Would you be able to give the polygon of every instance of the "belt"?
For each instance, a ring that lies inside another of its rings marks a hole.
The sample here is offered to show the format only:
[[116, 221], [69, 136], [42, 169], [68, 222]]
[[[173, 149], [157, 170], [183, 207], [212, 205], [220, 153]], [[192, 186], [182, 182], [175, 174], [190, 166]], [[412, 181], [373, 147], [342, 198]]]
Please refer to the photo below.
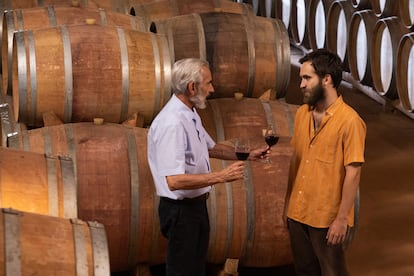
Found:
[[166, 197], [161, 197], [161, 199], [162, 199], [169, 202], [176, 203], [196, 203], [205, 202], [209, 197], [209, 192], [206, 193], [201, 195], [193, 198], [174, 199], [173, 199]]

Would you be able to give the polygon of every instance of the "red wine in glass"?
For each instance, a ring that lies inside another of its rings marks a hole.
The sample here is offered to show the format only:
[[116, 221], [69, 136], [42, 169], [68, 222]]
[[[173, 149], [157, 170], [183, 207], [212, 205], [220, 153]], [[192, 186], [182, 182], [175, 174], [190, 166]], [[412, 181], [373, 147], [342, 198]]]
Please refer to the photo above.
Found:
[[[268, 126], [267, 129], [263, 129], [262, 133], [268, 146], [268, 148], [264, 153], [263, 151], [263, 155], [265, 155], [268, 149], [269, 150], [273, 145], [277, 144], [278, 140], [279, 140], [279, 136], [277, 136], [273, 130], [272, 126]], [[265, 161], [267, 163], [271, 163], [270, 159], [267, 157]]]
[[272, 135], [266, 135], [265, 138], [266, 143], [268, 144], [269, 148], [276, 144], [277, 144], [277, 143], [279, 139], [279, 137], [271, 134]]
[[247, 160], [248, 156], [249, 156], [249, 152], [237, 152], [236, 150], [236, 155], [238, 160], [243, 160], [241, 161]]
[[248, 159], [250, 152], [250, 146], [248, 141], [242, 139], [236, 141], [235, 149], [235, 153], [238, 160], [242, 160], [243, 161]]

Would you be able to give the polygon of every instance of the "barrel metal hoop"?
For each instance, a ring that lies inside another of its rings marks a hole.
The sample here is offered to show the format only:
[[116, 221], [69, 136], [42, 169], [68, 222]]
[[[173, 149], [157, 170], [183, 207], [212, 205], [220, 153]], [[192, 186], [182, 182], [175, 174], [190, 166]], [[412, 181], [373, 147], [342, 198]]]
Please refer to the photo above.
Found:
[[210, 101], [207, 103], [211, 106], [214, 120], [215, 121], [217, 140], [218, 142], [223, 141], [226, 139], [225, 134], [223, 123], [223, 119], [221, 115], [220, 108], [219, 110], [218, 106], [215, 101]]
[[197, 27], [198, 33], [199, 54], [200, 59], [205, 60], [207, 60], [206, 40], [203, 23], [201, 18], [200, 14], [193, 13], [192, 15], [195, 21]]
[[109, 261], [108, 246], [107, 239], [104, 227], [100, 225], [94, 224], [92, 225], [88, 222], [90, 231], [92, 243], [93, 253], [94, 271], [94, 275], [98, 275], [107, 276], [111, 275]]
[[[7, 22], [7, 43], [8, 49], [7, 51], [8, 55], [7, 59], [8, 65], [7, 71], [8, 69], [8, 78], [7, 87], [4, 87], [4, 89], [7, 89], [7, 95], [12, 96], [12, 63], [13, 41], [13, 35], [16, 30], [16, 28], [14, 22], [14, 14], [12, 10], [11, 11], [7, 11], [4, 13], [5, 19], [2, 20]], [[1, 57], [4, 58], [6, 57]]]
[[269, 102], [262, 100], [261, 101], [262, 105], [265, 112], [265, 113], [267, 124], [271, 126], [274, 133], [278, 133], [277, 127], [274, 120], [271, 107], [270, 106]]
[[[217, 205], [216, 201], [217, 199], [215, 186], [212, 186], [212, 187], [209, 194], [209, 199], [207, 202], [208, 211], [209, 217], [216, 218], [217, 216]], [[210, 219], [210, 232], [209, 237], [210, 235], [208, 248], [214, 248], [215, 246], [216, 239], [217, 233], [217, 224], [215, 219]], [[225, 163], [224, 160], [221, 160], [222, 164], [223, 162], [223, 167], [225, 167]], [[209, 250], [209, 254], [213, 254], [215, 252], [213, 252]], [[208, 256], [208, 259], [210, 259], [210, 256]]]
[[59, 159], [61, 167], [62, 179], [63, 195], [64, 217], [71, 218], [78, 217], [77, 202], [77, 183], [75, 177], [75, 170], [73, 160], [72, 158], [65, 156], [59, 156]]
[[247, 94], [248, 97], [252, 97], [254, 93], [254, 89], [256, 70], [256, 60], [255, 51], [254, 34], [252, 24], [253, 26], [253, 22], [250, 22], [251, 17], [243, 15], [242, 14], [245, 27], [247, 42], [249, 61], [249, 70]]
[[162, 57], [163, 63], [163, 68], [162, 72], [163, 76], [164, 86], [162, 91], [160, 91], [161, 100], [160, 105], [157, 109], [154, 110], [155, 113], [153, 117], [154, 118], [156, 114], [160, 111], [166, 102], [170, 99], [171, 95], [171, 70], [173, 61], [172, 57], [169, 52], [168, 42], [166, 37], [164, 36], [160, 36], [159, 39], [161, 43], [160, 48], [163, 55], [163, 59]]
[[47, 10], [49, 21], [50, 27], [56, 27], [57, 25], [56, 15], [54, 6], [47, 6]]
[[[233, 198], [232, 187], [232, 183], [227, 182], [225, 185], [226, 192], [227, 198], [227, 240], [229, 241], [233, 240], [233, 231], [234, 213]], [[230, 256], [230, 242], [227, 242], [225, 246], [224, 253], [225, 251], [225, 257]]]
[[[17, 29], [14, 30], [17, 31], [22, 31], [24, 30], [23, 17], [22, 9], [19, 9], [15, 11], [16, 15], [16, 19], [18, 24], [17, 25]], [[11, 14], [13, 14], [12, 12]]]
[[25, 46], [25, 41], [24, 36], [25, 32], [16, 32], [15, 35], [16, 42], [17, 52], [18, 73], [19, 91], [13, 91], [19, 94], [19, 117], [24, 121], [26, 120], [27, 116], [26, 112], [27, 108], [27, 64], [26, 59], [27, 61]]
[[30, 116], [29, 114], [31, 124], [34, 125], [36, 124], [37, 104], [37, 73], [36, 75], [37, 70], [35, 49], [34, 35], [32, 31], [27, 32], [27, 33], [29, 56], [29, 60], [30, 82], [30, 100], [31, 104], [30, 109]]
[[[155, 69], [154, 67], [155, 75], [155, 95], [159, 95], [155, 98], [154, 103], [154, 109], [153, 107], [154, 112], [158, 112], [162, 107], [163, 105], [159, 96], [161, 93], [160, 94], [161, 86], [161, 70], [160, 47], [159, 49], [157, 34], [150, 33], [152, 45], [154, 60]], [[156, 114], [153, 114], [154, 118]]]
[[47, 173], [48, 198], [49, 214], [49, 215], [54, 216], [59, 216], [59, 209], [58, 198], [59, 200], [58, 191], [58, 181], [57, 177], [56, 158], [51, 157], [47, 155], [45, 155], [46, 159]]
[[64, 122], [67, 123], [71, 122], [72, 118], [73, 98], [73, 74], [72, 55], [71, 50], [70, 35], [67, 26], [62, 25], [60, 27], [62, 34], [62, 38], [64, 54], [65, 81], [65, 92], [64, 115]]
[[79, 220], [75, 220], [71, 219], [73, 234], [75, 251], [76, 265], [76, 275], [89, 275], [88, 263], [87, 256], [86, 252], [87, 252], [84, 229], [86, 224]]
[[68, 154], [74, 161], [76, 164], [76, 145], [74, 129], [72, 124], [65, 124], [64, 127], [65, 134], [67, 147], [68, 149]]
[[105, 10], [101, 8], [99, 8], [99, 13], [101, 21], [101, 24], [104, 25], [108, 25], [107, 20], [107, 18]]
[[[65, 131], [66, 143], [68, 150], [68, 155], [71, 159], [70, 163], [66, 165], [62, 165], [63, 170], [67, 170], [65, 174], [63, 174], [63, 190], [64, 196], [63, 198], [68, 205], [65, 206], [65, 211], [69, 212], [71, 210], [76, 211], [76, 214], [68, 215], [68, 217], [77, 217], [77, 183], [78, 183], [77, 174], [76, 150], [75, 131], [72, 124], [65, 124], [64, 127]], [[66, 193], [66, 189], [68, 189]], [[73, 168], [69, 167], [72, 166]]]
[[128, 255], [128, 262], [130, 265], [134, 265], [134, 261], [136, 257], [138, 244], [139, 217], [139, 193], [140, 181], [139, 177], [137, 149], [136, 144], [136, 140], [133, 128], [128, 128], [126, 132], [127, 137], [128, 149], [128, 157], [129, 161], [130, 173], [131, 201], [130, 199], [131, 207], [131, 227], [130, 231]]
[[243, 253], [245, 261], [246, 260], [250, 259], [253, 248], [254, 243], [255, 225], [255, 197], [254, 186], [250, 164], [246, 161], [245, 166], [244, 175], [245, 173], [244, 181], [246, 193], [246, 206], [249, 206], [246, 210], [247, 214], [246, 228], [246, 240], [245, 247]]
[[291, 70], [286, 70], [285, 68], [290, 65], [290, 47], [289, 36], [283, 22], [276, 20], [272, 20], [273, 24], [272, 23], [276, 39], [279, 39], [279, 41], [275, 41], [275, 48], [277, 61], [277, 71], [276, 69], [277, 74], [276, 78], [277, 86], [275, 93], [276, 94], [274, 98], [276, 98], [284, 96], [289, 85], [290, 79]]
[[21, 259], [20, 236], [20, 232], [19, 213], [13, 211], [3, 210], [4, 226], [4, 240], [5, 244], [4, 247], [5, 253], [5, 276], [18, 276], [22, 275], [21, 268]]
[[122, 79], [122, 88], [121, 107], [121, 111], [120, 122], [124, 121], [127, 119], [128, 113], [129, 91], [130, 87], [129, 86], [129, 81], [130, 76], [129, 75], [128, 52], [127, 44], [124, 29], [120, 28], [117, 28], [121, 54]]
[[[53, 153], [52, 143], [52, 139], [50, 133], [50, 128], [48, 127], [43, 127], [41, 131], [43, 137], [44, 149], [44, 153], [48, 155], [52, 155]], [[30, 135], [25, 135], [28, 136]]]

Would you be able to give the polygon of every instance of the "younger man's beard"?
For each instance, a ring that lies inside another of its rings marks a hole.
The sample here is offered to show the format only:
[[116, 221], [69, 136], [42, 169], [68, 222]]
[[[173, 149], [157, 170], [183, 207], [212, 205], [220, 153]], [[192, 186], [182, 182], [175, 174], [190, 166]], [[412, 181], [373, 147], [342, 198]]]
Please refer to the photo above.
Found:
[[312, 109], [319, 101], [326, 99], [325, 98], [324, 90], [321, 83], [319, 83], [318, 86], [317, 86], [310, 91], [310, 95], [308, 96], [304, 96], [303, 101], [304, 103], [309, 105]]

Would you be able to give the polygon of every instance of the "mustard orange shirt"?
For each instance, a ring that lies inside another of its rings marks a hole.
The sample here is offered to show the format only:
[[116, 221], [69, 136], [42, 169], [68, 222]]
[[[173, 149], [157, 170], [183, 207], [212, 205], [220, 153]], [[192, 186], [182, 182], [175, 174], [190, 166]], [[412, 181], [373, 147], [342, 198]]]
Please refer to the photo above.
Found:
[[[294, 178], [288, 209], [288, 217], [300, 222], [314, 227], [323, 228], [328, 227], [336, 217], [341, 200], [342, 189], [345, 172], [345, 166], [356, 161], [363, 164], [366, 132], [365, 124], [356, 111], [346, 104], [340, 96], [326, 111], [319, 129], [315, 134], [314, 122], [312, 112], [306, 104], [301, 106], [296, 113], [293, 138], [291, 142], [295, 152], [292, 166]], [[353, 227], [354, 219], [354, 212], [353, 207], [348, 217], [348, 225]]]

